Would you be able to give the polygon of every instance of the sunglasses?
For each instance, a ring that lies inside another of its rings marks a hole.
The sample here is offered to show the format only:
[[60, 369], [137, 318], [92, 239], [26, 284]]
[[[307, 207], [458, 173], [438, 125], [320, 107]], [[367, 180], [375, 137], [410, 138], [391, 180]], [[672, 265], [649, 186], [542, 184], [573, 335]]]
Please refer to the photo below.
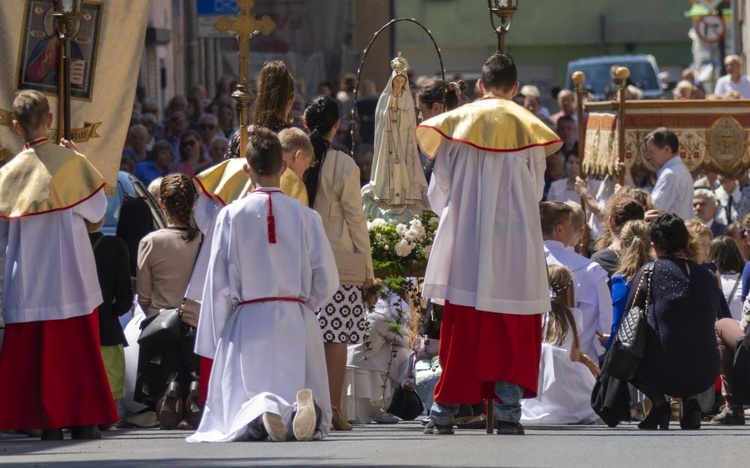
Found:
[[169, 120], [172, 122], [178, 122], [183, 121], [186, 119], [183, 117], [173, 117]]
[[189, 141], [184, 141], [182, 144], [183, 147], [192, 147], [198, 142], [195, 140], [187, 140]]
[[217, 125], [209, 124], [200, 124], [200, 128], [206, 130], [212, 130], [217, 127], [215, 126]]

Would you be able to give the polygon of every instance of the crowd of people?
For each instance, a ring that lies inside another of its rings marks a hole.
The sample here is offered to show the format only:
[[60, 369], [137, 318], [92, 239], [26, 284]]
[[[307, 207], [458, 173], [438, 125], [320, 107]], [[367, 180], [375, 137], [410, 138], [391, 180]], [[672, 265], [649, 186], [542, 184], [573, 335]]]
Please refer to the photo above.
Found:
[[[582, 178], [579, 167], [574, 94], [560, 90], [557, 114], [542, 108], [537, 87], [520, 85], [512, 57], [498, 53], [486, 60], [472, 100], [465, 83], [424, 77], [400, 83], [415, 83], [413, 112], [422, 122], [415, 130], [431, 208], [441, 219], [421, 291], [429, 312], [411, 317], [412, 299], [390, 285], [376, 285], [361, 189], [372, 181], [375, 94], [360, 93], [358, 120], [350, 120], [355, 77], [346, 75], [338, 95], [324, 82], [321, 95], [304, 102], [287, 67], [277, 60], [263, 65], [248, 128], [249, 144], [241, 149], [230, 80], [222, 80], [213, 100], [200, 85], [170, 100], [161, 119], [155, 102], [147, 97], [136, 104], [120, 168], [136, 175], [156, 198], [168, 224], [157, 231], [148, 204], [140, 198], [124, 200], [115, 238], [98, 232], [106, 205], [102, 178], [69, 141], [56, 146], [48, 141], [50, 107], [42, 94], [24, 90], [13, 104], [14, 127], [27, 143], [22, 153], [0, 170], [0, 246], [2, 253], [4, 338], [0, 352], [0, 380], [19, 383], [0, 387], [0, 430], [21, 430], [48, 440], [62, 439], [66, 427], [74, 438], [93, 439], [114, 425], [194, 430], [189, 442], [314, 440], [352, 429], [351, 422], [399, 422], [384, 400], [400, 391], [416, 393], [426, 409], [425, 433], [452, 434], [455, 428], [482, 424], [492, 402], [498, 434], [523, 435], [525, 425], [594, 423], [638, 419], [640, 429], [666, 429], [674, 416], [683, 429], [698, 429], [705, 416], [714, 424], [744, 425], [745, 376], [734, 363], [748, 324], [750, 280], [750, 177], [746, 169], [731, 175], [691, 174], [681, 161], [677, 136], [667, 128], [657, 128], [645, 138], [647, 157], [659, 172], [633, 175], [623, 164], [624, 186], [611, 179]], [[631, 308], [641, 303], [647, 314], [645, 358], [632, 379], [620, 381], [608, 373], [608, 362], [618, 329]], [[592, 394], [606, 382], [617, 418], [591, 405]], [[81, 172], [81, 184], [59, 178], [53, 158], [69, 160]], [[361, 279], [350, 283], [340, 276], [342, 257], [361, 266]], [[394, 322], [403, 331], [396, 340], [366, 341], [366, 336], [383, 337]], [[35, 176], [57, 189], [41, 197], [38, 184], [21, 184]], [[728, 78], [717, 85], [742, 90], [731, 65]], [[51, 238], [60, 254], [46, 255]], [[159, 327], [174, 331], [170, 336], [151, 333]], [[343, 152], [355, 144], [354, 158]]]

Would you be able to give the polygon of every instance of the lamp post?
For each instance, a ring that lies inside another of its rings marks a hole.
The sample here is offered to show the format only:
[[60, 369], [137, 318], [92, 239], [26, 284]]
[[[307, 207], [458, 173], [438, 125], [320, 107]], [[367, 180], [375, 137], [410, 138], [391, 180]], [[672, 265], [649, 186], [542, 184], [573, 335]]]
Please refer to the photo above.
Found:
[[[487, 2], [492, 26], [498, 38], [498, 52], [505, 53], [505, 36], [510, 29], [512, 17], [518, 9], [519, 0], [488, 0]], [[499, 20], [499, 26], [495, 26], [495, 15]]]
[[70, 102], [71, 94], [70, 71], [70, 62], [71, 40], [76, 36], [76, 22], [79, 16], [82, 0], [53, 0], [56, 23], [61, 50], [58, 87], [58, 141], [61, 137], [71, 140], [71, 115]]

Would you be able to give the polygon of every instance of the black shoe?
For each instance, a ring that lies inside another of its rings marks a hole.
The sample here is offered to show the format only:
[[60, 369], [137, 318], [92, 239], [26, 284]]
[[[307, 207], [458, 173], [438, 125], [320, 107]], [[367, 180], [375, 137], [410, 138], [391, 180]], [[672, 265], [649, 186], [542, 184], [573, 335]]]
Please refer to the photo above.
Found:
[[734, 406], [725, 405], [720, 413], [715, 416], [711, 421], [712, 425], [740, 426], [745, 425], [745, 414], [742, 406]]
[[680, 427], [684, 430], [696, 430], [701, 428], [701, 408], [699, 402], [694, 397], [686, 402], [683, 400], [682, 414], [680, 418]]
[[436, 424], [434, 420], [430, 420], [425, 427], [424, 434], [428, 434], [449, 435], [454, 434], [453, 425], [451, 424], [446, 425]]
[[656, 430], [658, 428], [666, 431], [669, 427], [669, 422], [671, 414], [671, 405], [665, 402], [658, 406], [653, 406], [646, 417], [638, 424], [638, 428], [644, 430]]
[[499, 419], [496, 423], [496, 433], [499, 435], [525, 435], [525, 432], [524, 428], [520, 422], [499, 421]]
[[41, 434], [41, 440], [47, 441], [58, 440], [63, 440], [63, 432], [61, 428], [59, 429], [53, 429], [43, 430]]
[[101, 439], [101, 433], [96, 425], [87, 425], [85, 426], [76, 426], [71, 428], [71, 438], [75, 440], [92, 440]]

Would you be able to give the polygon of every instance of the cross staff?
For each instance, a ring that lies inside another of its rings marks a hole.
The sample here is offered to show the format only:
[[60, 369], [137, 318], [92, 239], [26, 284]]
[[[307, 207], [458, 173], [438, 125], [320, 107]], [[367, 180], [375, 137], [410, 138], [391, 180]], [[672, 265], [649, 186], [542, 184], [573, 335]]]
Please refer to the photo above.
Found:
[[223, 15], [215, 24], [215, 28], [222, 34], [232, 34], [237, 38], [239, 45], [239, 75], [237, 89], [231, 96], [239, 101], [240, 113], [240, 155], [244, 154], [248, 139], [248, 132], [247, 128], [248, 122], [247, 110], [249, 101], [254, 97], [249, 86], [249, 41], [262, 32], [267, 37], [276, 27], [275, 22], [268, 16], [263, 16], [259, 21], [250, 11], [254, 6], [255, 0], [237, 0], [240, 13], [233, 19]]

